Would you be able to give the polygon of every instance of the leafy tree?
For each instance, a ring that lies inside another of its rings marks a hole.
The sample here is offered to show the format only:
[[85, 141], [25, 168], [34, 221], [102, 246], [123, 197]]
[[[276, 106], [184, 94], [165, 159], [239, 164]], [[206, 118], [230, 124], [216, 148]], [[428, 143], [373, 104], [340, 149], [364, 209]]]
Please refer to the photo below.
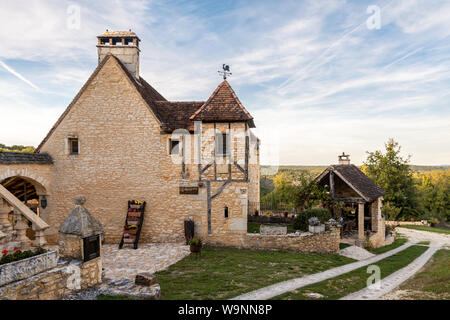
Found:
[[368, 156], [363, 168], [363, 171], [378, 185], [386, 192], [384, 199], [392, 207], [402, 208], [403, 212], [405, 208], [415, 208], [417, 205], [417, 197], [412, 172], [409, 165], [410, 156], [404, 158], [400, 156], [401, 146], [391, 138], [385, 145], [385, 152], [380, 151], [368, 152]]

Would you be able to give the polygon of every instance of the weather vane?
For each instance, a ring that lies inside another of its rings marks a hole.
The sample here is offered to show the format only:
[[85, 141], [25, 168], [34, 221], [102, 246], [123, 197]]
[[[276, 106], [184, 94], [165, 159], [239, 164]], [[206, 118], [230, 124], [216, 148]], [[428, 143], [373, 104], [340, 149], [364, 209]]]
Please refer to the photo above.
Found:
[[224, 65], [222, 67], [223, 71], [218, 71], [218, 73], [223, 75], [223, 79], [226, 80], [227, 78], [227, 76], [231, 76], [233, 74], [230, 71], [230, 66], [226, 64], [222, 64]]

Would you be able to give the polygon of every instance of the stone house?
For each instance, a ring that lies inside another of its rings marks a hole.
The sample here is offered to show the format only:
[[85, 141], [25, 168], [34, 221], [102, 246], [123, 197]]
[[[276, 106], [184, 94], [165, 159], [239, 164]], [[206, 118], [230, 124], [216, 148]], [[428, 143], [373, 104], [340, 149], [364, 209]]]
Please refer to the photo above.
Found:
[[[103, 225], [106, 243], [118, 243], [121, 238], [129, 200], [147, 201], [145, 217], [141, 237], [141, 242], [176, 242], [184, 240], [184, 219], [194, 219], [196, 235], [208, 243], [231, 245], [241, 245], [246, 234], [249, 204], [259, 203], [259, 140], [250, 132], [255, 125], [252, 117], [242, 104], [228, 82], [224, 80], [206, 101], [169, 101], [141, 77], [139, 68], [140, 54], [140, 39], [134, 32], [108, 31], [98, 36], [98, 66], [40, 144], [34, 154], [0, 153], [0, 184], [22, 201], [36, 200], [35, 213], [50, 226], [44, 231], [47, 241], [54, 244], [57, 240], [57, 230], [72, 208], [72, 199], [81, 193], [87, 197], [86, 206]], [[10, 210], [11, 203], [0, 201], [0, 216], [5, 216]], [[258, 210], [257, 204], [252, 210]]]

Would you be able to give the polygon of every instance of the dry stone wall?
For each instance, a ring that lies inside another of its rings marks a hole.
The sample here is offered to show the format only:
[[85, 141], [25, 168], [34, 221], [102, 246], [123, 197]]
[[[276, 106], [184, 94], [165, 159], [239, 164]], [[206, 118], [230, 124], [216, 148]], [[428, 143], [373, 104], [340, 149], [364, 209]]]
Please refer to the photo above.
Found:
[[70, 262], [60, 260], [56, 267], [19, 281], [13, 282], [0, 287], [0, 300], [51, 300], [60, 299], [76, 292], [96, 285], [102, 283], [102, 262], [100, 257], [84, 263], [77, 261]]

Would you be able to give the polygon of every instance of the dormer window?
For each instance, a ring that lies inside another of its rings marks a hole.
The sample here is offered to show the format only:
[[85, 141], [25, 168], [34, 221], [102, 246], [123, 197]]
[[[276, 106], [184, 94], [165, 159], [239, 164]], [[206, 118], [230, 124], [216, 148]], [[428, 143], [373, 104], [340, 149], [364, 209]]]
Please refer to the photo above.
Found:
[[170, 154], [179, 154], [180, 152], [180, 141], [175, 139], [170, 139], [169, 142]]
[[217, 156], [222, 156], [224, 157], [229, 155], [229, 135], [226, 133], [217, 133], [215, 137], [215, 151]]
[[78, 138], [74, 137], [70, 137], [69, 139], [68, 137], [69, 154], [72, 155], [78, 155], [79, 153], [79, 142]]

